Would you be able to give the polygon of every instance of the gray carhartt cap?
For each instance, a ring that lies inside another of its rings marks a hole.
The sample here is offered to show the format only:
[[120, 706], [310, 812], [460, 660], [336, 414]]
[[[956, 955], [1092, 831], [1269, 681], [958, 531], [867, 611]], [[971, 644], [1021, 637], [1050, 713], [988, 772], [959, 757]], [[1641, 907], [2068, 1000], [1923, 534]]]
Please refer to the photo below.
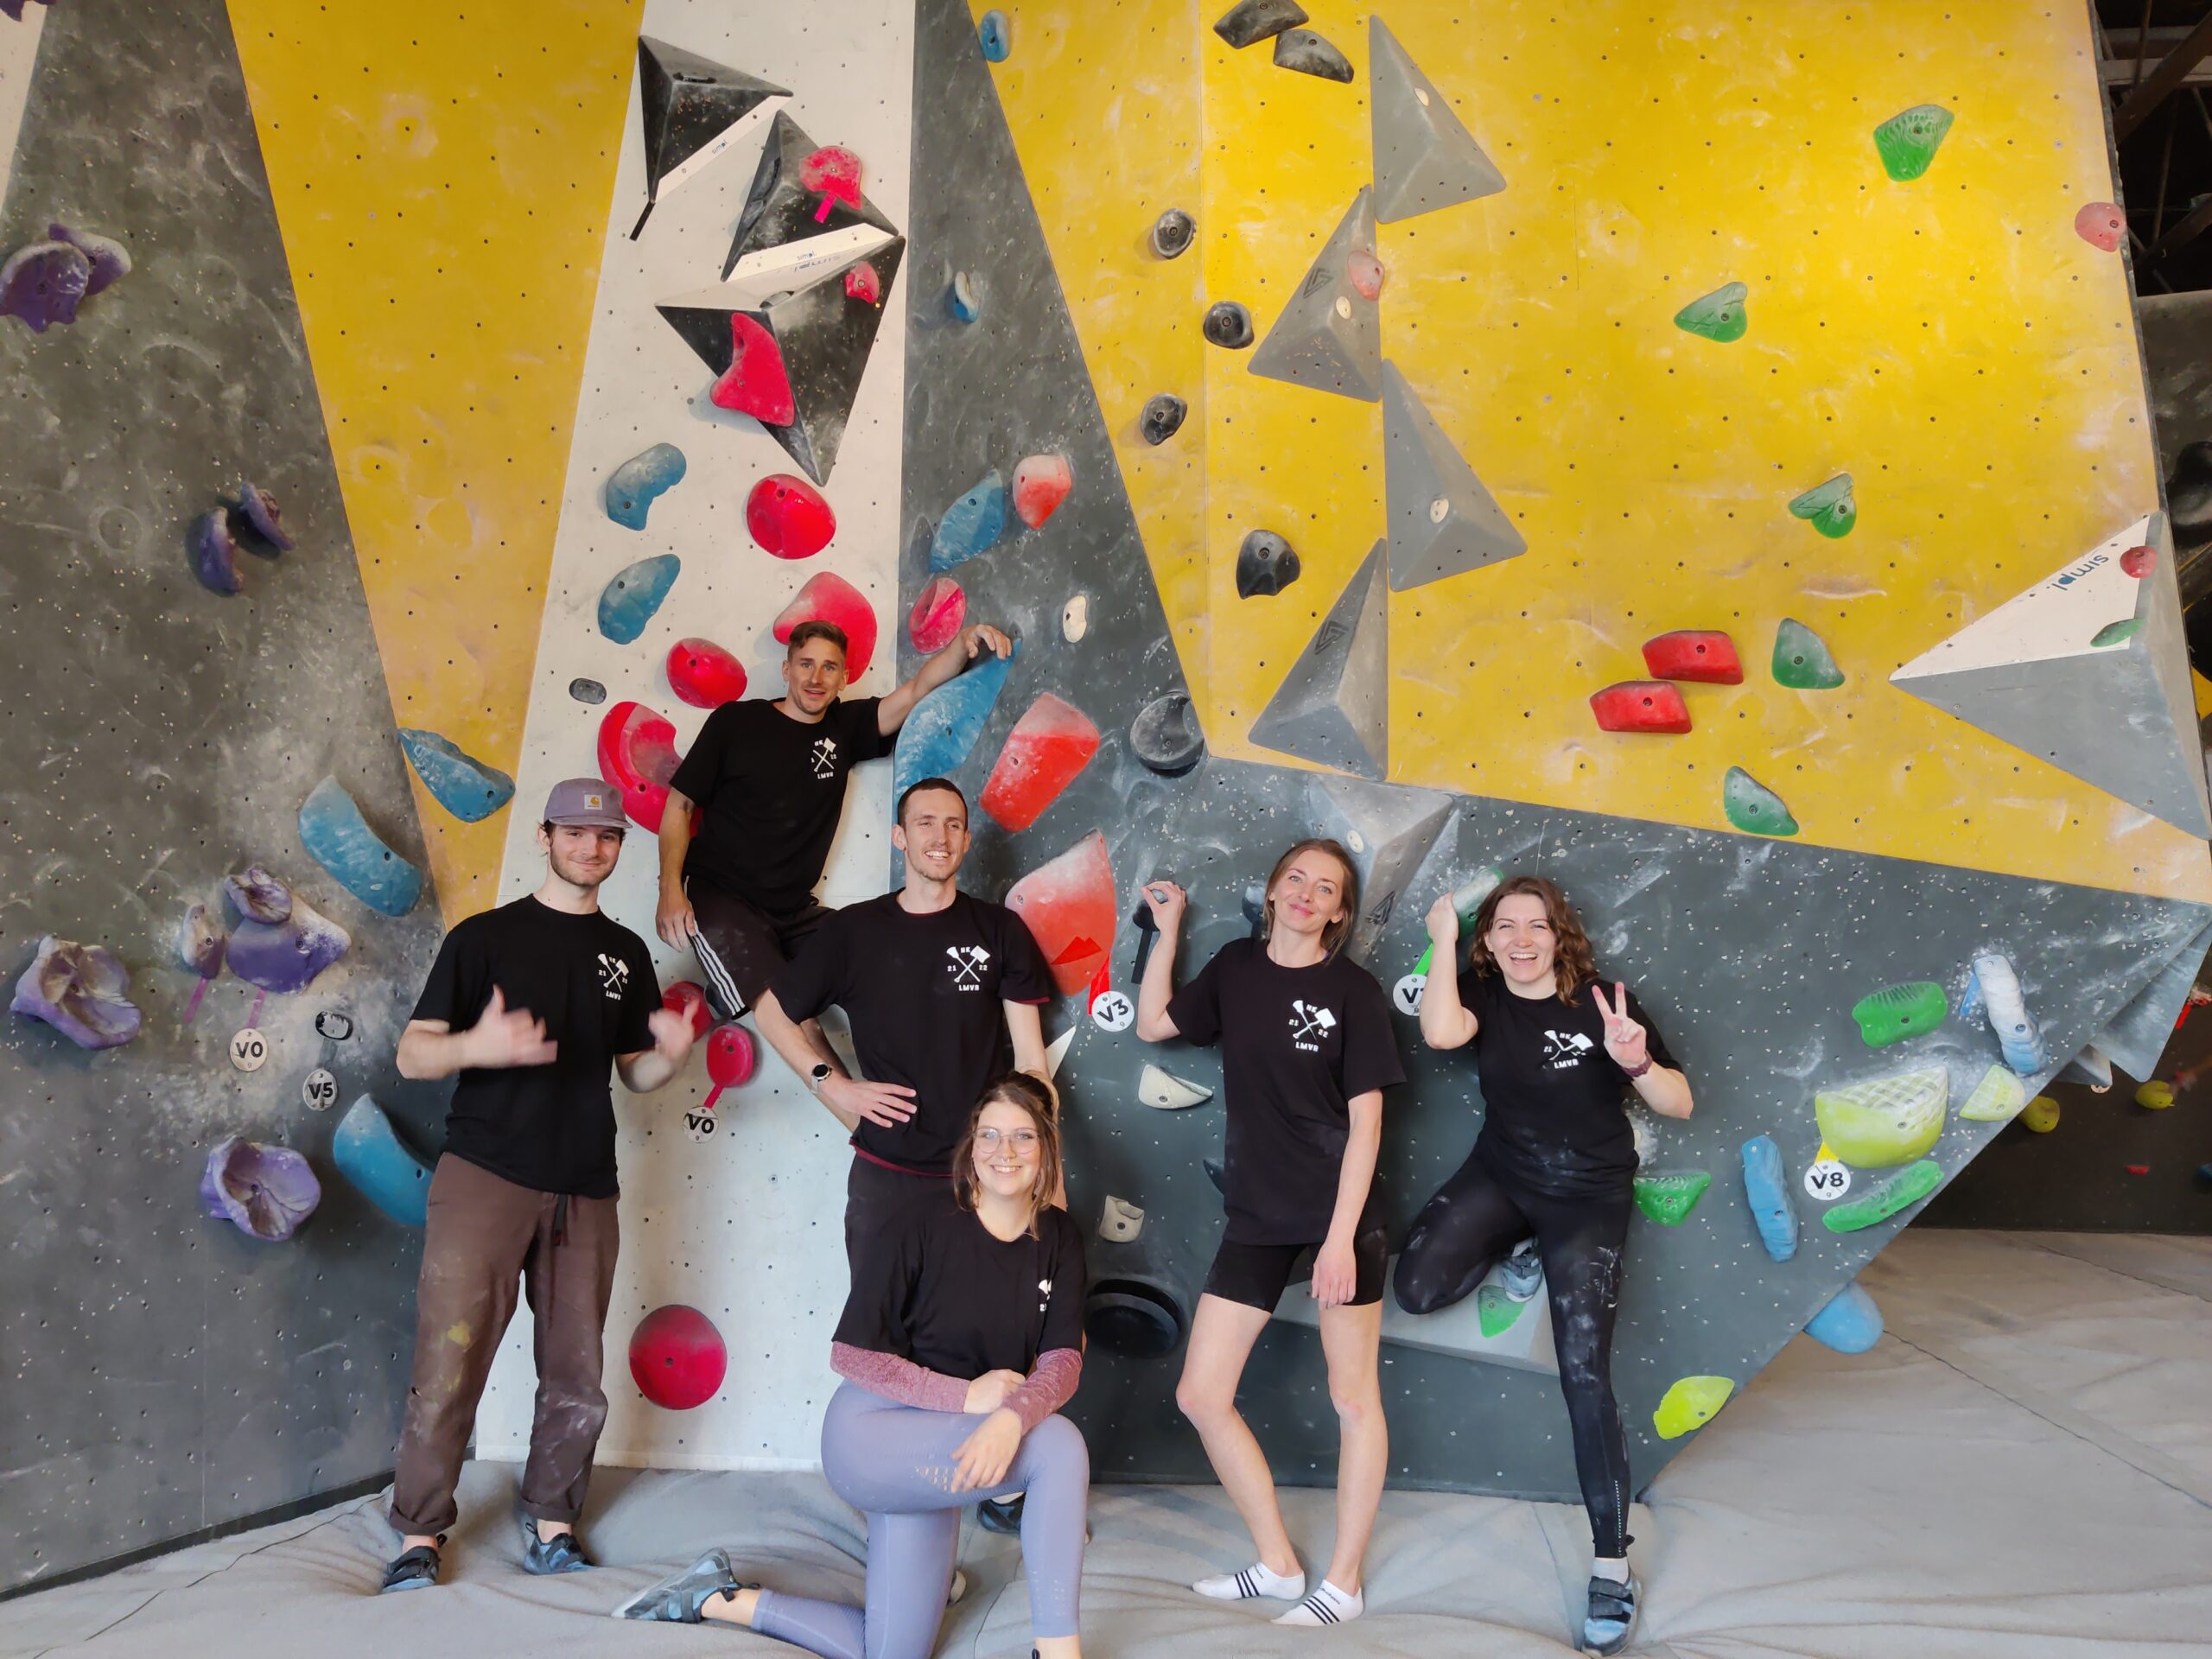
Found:
[[626, 829], [626, 821], [619, 791], [596, 777], [566, 779], [556, 785], [548, 796], [542, 821], [558, 825]]

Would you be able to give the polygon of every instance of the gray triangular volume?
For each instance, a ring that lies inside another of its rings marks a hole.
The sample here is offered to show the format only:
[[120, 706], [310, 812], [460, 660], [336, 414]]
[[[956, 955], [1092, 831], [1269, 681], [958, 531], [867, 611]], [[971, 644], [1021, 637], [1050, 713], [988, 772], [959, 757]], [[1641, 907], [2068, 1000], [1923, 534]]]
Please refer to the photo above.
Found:
[[1527, 543], [1394, 363], [1383, 365], [1389, 586], [1401, 591], [1514, 557], [1527, 550]]
[[758, 118], [771, 99], [791, 96], [787, 89], [670, 44], [641, 36], [639, 44], [639, 88], [647, 181], [647, 206], [631, 236], [636, 238], [663, 188], [672, 189], [730, 147]]
[[1316, 823], [1352, 851], [1360, 884], [1360, 908], [1347, 948], [1354, 959], [1364, 962], [1403, 904], [1410, 903], [1409, 887], [1444, 832], [1453, 807], [1453, 797], [1440, 791], [1324, 776], [1310, 779], [1307, 796]]
[[721, 274], [727, 280], [748, 256], [863, 225], [889, 234], [896, 229], [864, 194], [857, 211], [833, 200], [827, 218], [817, 219], [821, 197], [805, 188], [801, 175], [804, 160], [819, 148], [787, 111], [779, 111], [765, 145]]
[[1376, 217], [1389, 223], [1500, 192], [1506, 188], [1503, 177], [1451, 109], [1445, 97], [1419, 69], [1379, 16], [1370, 17], [1370, 99]]
[[1388, 766], [1388, 590], [1383, 570], [1385, 543], [1377, 541], [1260, 715], [1250, 734], [1253, 743], [1377, 780], [1386, 776]]
[[2212, 944], [2212, 923], [2190, 937], [2147, 986], [2090, 1039], [2092, 1045], [2131, 1076], [2144, 1081], [2152, 1078]]
[[1378, 302], [1362, 296], [1351, 282], [1350, 257], [1356, 250], [1372, 255], [1376, 242], [1370, 190], [1362, 188], [1251, 359], [1250, 372], [1372, 403], [1382, 395]]
[[[2122, 536], [1955, 634], [1957, 650], [1944, 642], [1891, 675], [1891, 683], [1902, 690], [2199, 838], [2212, 836], [2202, 753], [2187, 671], [2182, 613], [2172, 570], [2171, 533], [2163, 514], [2153, 514], [2141, 533], [2158, 556], [2141, 579], [2113, 578]], [[2063, 625], [2080, 643], [2066, 654], [2054, 654], [2047, 634]], [[2110, 644], [2092, 642], [2116, 632]]]

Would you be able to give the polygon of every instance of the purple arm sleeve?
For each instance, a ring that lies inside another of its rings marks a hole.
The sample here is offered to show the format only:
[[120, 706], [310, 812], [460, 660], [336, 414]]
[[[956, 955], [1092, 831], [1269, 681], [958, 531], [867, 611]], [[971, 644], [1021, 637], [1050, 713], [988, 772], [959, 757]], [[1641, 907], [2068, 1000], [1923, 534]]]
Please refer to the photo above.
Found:
[[1082, 1367], [1082, 1355], [1075, 1349], [1054, 1349], [1041, 1355], [1027, 1381], [1007, 1396], [1002, 1405], [1020, 1417], [1025, 1435], [1070, 1400], [1077, 1388]]
[[900, 1357], [833, 1341], [830, 1366], [836, 1374], [859, 1387], [901, 1404], [930, 1410], [958, 1414], [964, 1410], [968, 1382], [929, 1370]]

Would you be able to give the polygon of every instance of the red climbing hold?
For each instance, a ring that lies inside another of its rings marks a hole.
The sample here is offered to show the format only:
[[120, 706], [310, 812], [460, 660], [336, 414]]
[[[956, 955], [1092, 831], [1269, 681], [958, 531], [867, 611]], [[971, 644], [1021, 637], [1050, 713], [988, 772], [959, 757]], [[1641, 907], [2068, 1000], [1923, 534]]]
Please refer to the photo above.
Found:
[[2150, 1166], [2146, 1164], [2131, 1164], [2125, 1166], [2128, 1173], [2134, 1176], [2145, 1176], [2150, 1173]]
[[980, 797], [982, 808], [1008, 830], [1019, 833], [1030, 828], [1088, 763], [1100, 746], [1100, 734], [1095, 724], [1081, 711], [1052, 693], [1041, 694], [1012, 728]]
[[1085, 996], [1085, 1014], [1093, 1014], [1100, 1000], [1112, 991], [1111, 961], [1103, 957], [1088, 987]]
[[1677, 687], [1662, 681], [1628, 681], [1608, 686], [1589, 698], [1600, 730], [1614, 732], [1681, 734], [1691, 730], [1691, 716]]
[[732, 361], [710, 390], [710, 401], [718, 407], [753, 416], [768, 426], [789, 426], [796, 418], [795, 403], [780, 348], [766, 328], [744, 312], [732, 312]]
[[863, 261], [847, 270], [843, 280], [844, 290], [849, 298], [859, 300], [872, 305], [879, 303], [881, 298], [881, 283], [880, 275], [872, 263]]
[[749, 493], [747, 504], [747, 524], [753, 537], [762, 549], [780, 558], [796, 560], [810, 556], [828, 544], [836, 531], [836, 515], [825, 499], [810, 482], [793, 474], [779, 474], [762, 478]]
[[1745, 676], [1733, 642], [1725, 632], [1682, 629], [1657, 636], [1645, 643], [1642, 650], [1649, 671], [1658, 679], [1730, 684], [1742, 683]]
[[2077, 213], [2074, 226], [2082, 238], [2104, 251], [2117, 251], [2126, 235], [2126, 220], [2121, 210], [2113, 203], [2099, 201], [2087, 204]]
[[1070, 995], [1084, 988], [1111, 950], [1116, 921], [1114, 879], [1104, 836], [1095, 831], [1076, 845], [1022, 878], [1008, 892], [1004, 903], [1022, 918], [1048, 962], [1058, 994]]
[[674, 694], [687, 705], [710, 709], [741, 696], [748, 682], [745, 669], [732, 653], [709, 640], [696, 637], [680, 639], [671, 648], [666, 662], [666, 674]]
[[817, 223], [826, 221], [834, 206], [840, 203], [855, 213], [861, 207], [861, 162], [855, 153], [843, 146], [825, 146], [812, 152], [801, 162], [800, 179], [804, 189], [824, 196], [815, 215]]
[[2139, 545], [2126, 550], [2120, 556], [2120, 563], [2124, 573], [2132, 578], [2141, 579], [2148, 576], [2156, 567], [2158, 554], [2154, 547]]
[[950, 644], [960, 630], [964, 620], [966, 599], [961, 586], [949, 576], [941, 575], [932, 578], [922, 590], [910, 613], [907, 625], [911, 642], [917, 651], [931, 654]]
[[750, 1033], [742, 1026], [732, 1021], [717, 1027], [707, 1042], [707, 1069], [713, 1086], [702, 1103], [702, 1111], [713, 1110], [724, 1090], [744, 1085], [753, 1076], [757, 1065], [757, 1049]]
[[1351, 285], [1362, 298], [1371, 301], [1379, 299], [1387, 277], [1386, 269], [1373, 251], [1363, 248], [1354, 248], [1347, 257], [1348, 275]]
[[711, 1026], [712, 1016], [703, 988], [694, 982], [680, 981], [671, 984], [663, 994], [662, 1005], [664, 1008], [683, 1015], [692, 1027], [694, 1042], [704, 1037]]
[[1070, 493], [1073, 481], [1071, 464], [1064, 454], [1039, 454], [1027, 457], [1017, 465], [1013, 481], [1013, 500], [1015, 512], [1026, 526], [1034, 530], [1046, 523]]
[[848, 643], [846, 667], [849, 681], [859, 682], [869, 664], [879, 632], [875, 614], [865, 597], [843, 578], [827, 571], [814, 575], [773, 620], [772, 633], [778, 642], [787, 644], [793, 629], [804, 621], [819, 620], [833, 623], [844, 632]]
[[632, 700], [615, 703], [602, 720], [598, 736], [598, 761], [601, 777], [620, 792], [625, 812], [641, 827], [658, 834], [665, 805], [669, 784], [678, 765], [674, 725], [652, 709]]
[[650, 1402], [668, 1410], [687, 1410], [705, 1403], [719, 1392], [728, 1368], [725, 1342], [708, 1316], [686, 1305], [667, 1305], [647, 1315], [635, 1328], [628, 1348], [631, 1374], [640, 1393]]

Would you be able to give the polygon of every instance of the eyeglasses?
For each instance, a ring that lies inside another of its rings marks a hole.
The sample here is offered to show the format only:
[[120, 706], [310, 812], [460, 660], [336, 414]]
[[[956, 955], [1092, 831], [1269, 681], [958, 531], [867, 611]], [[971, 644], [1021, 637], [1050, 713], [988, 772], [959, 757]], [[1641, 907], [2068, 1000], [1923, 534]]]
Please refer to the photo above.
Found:
[[978, 1128], [975, 1135], [976, 1143], [987, 1150], [995, 1150], [1003, 1141], [1020, 1152], [1033, 1152], [1039, 1145], [1040, 1137], [1035, 1130], [1024, 1128], [1005, 1133], [993, 1127]]

